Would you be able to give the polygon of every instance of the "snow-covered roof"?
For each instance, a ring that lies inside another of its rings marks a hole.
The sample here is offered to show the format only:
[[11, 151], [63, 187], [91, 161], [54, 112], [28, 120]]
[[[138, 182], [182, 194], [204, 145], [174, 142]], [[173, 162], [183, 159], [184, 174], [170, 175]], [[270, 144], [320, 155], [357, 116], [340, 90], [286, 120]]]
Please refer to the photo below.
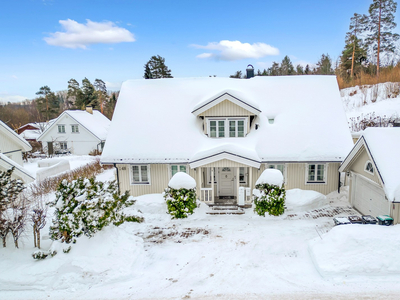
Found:
[[0, 132], [2, 132], [15, 142], [16, 144], [20, 146], [23, 152], [30, 151], [32, 150], [32, 148], [30, 144], [22, 137], [21, 137], [14, 131], [8, 126], [0, 120]]
[[[335, 76], [288, 76], [272, 77], [266, 76], [247, 79], [215, 78], [197, 78], [137, 80], [127, 81], [123, 83], [102, 157], [103, 163], [160, 163], [189, 162], [207, 155], [220, 147], [233, 150], [241, 149], [239, 155], [260, 161], [342, 161], [353, 145], [342, 104]], [[227, 91], [234, 97], [257, 108], [260, 112], [253, 123], [248, 135], [243, 138], [210, 138], [203, 133], [203, 121], [191, 113], [197, 108], [211, 99], [219, 96]], [[274, 124], [269, 123], [268, 118], [274, 118]], [[259, 124], [258, 129], [253, 128], [255, 123]]]
[[52, 127], [56, 125], [61, 118], [66, 114], [67, 114], [78, 123], [85, 128], [100, 140], [105, 140], [107, 136], [108, 130], [110, 126], [111, 121], [97, 110], [93, 110], [92, 114], [86, 111], [78, 110], [66, 110], [48, 127], [46, 129], [38, 138], [39, 141]]
[[7, 170], [12, 169], [10, 168], [15, 167], [15, 169], [13, 173], [16, 177], [21, 178], [26, 184], [35, 180], [34, 176], [27, 171], [27, 170], [17, 163], [5, 155], [1, 153], [0, 154], [0, 170], [4, 171]]
[[384, 184], [384, 188], [387, 198], [391, 201], [400, 202], [400, 128], [395, 127], [391, 128], [377, 128], [368, 128], [364, 130], [363, 134], [366, 144], [378, 170]]
[[35, 140], [40, 136], [41, 132], [40, 130], [24, 130], [19, 136], [27, 140]]

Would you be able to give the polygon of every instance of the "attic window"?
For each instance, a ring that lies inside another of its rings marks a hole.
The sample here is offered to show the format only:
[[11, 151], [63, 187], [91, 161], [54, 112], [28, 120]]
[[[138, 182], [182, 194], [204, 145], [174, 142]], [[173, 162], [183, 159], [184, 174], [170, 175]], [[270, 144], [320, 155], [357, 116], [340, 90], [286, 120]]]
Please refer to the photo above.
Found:
[[207, 119], [208, 131], [209, 137], [213, 138], [236, 137], [244, 137], [247, 133], [247, 118], [229, 118], [213, 119]]
[[374, 169], [372, 164], [371, 161], [367, 161], [365, 165], [365, 171], [371, 174], [374, 174]]
[[269, 124], [274, 124], [274, 118], [269, 118], [268, 120]]

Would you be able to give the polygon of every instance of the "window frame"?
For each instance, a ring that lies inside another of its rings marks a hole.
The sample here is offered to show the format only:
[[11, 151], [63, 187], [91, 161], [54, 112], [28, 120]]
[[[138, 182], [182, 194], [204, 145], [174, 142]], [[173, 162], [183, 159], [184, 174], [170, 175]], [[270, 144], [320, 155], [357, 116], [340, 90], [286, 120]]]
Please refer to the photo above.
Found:
[[[306, 163], [305, 177], [305, 181], [306, 185], [313, 184], [327, 184], [327, 178], [328, 168], [328, 164], [326, 163], [308, 163], [307, 165]], [[314, 180], [309, 180], [309, 174], [310, 166], [311, 166], [314, 165], [315, 167], [315, 169]], [[324, 173], [323, 174], [323, 178], [322, 180], [318, 180], [317, 178], [318, 174], [318, 166], [323, 166]]]
[[[71, 124], [71, 133], [76, 134], [80, 133], [79, 130], [79, 124]], [[74, 128], [76, 128], [76, 131], [74, 131]]]
[[[211, 118], [207, 118], [207, 133], [208, 137], [212, 138], [242, 138], [246, 137], [247, 133], [247, 128], [248, 118], [246, 117], [209, 117]], [[230, 121], [235, 121], [235, 136], [233, 137], [230, 136]], [[216, 122], [216, 136], [214, 137], [211, 136], [211, 124], [212, 120]], [[238, 121], [242, 121], [244, 122], [243, 127], [243, 137], [239, 137], [239, 128]], [[219, 122], [221, 121], [225, 122], [224, 123], [224, 136], [220, 137]]]
[[[283, 167], [283, 173], [282, 170], [279, 171], [281, 171], [285, 181], [286, 179], [286, 174], [287, 168], [285, 163], [267, 163], [266, 165], [266, 169], [276, 169], [280, 170], [276, 167], [279, 165], [282, 165]], [[272, 168], [270, 168], [270, 166], [275, 166]]]
[[[65, 124], [57, 124], [58, 132], [60, 134], [65, 134], [66, 132], [65, 128]], [[64, 131], [60, 131], [60, 128], [64, 129], [62, 130]]]
[[217, 174], [218, 168], [216, 167], [207, 167], [206, 171], [207, 175], [207, 181], [208, 185], [211, 185], [212, 184], [211, 179], [211, 168], [214, 168], [214, 184], [217, 184]]
[[[243, 184], [247, 185], [248, 181], [249, 171], [249, 167], [239, 167], [239, 183], [242, 184]], [[244, 179], [243, 181], [240, 180], [240, 176], [243, 175]], [[241, 175], [241, 171], [243, 168], [244, 173], [242, 174]]]
[[180, 167], [185, 167], [185, 173], [189, 174], [188, 173], [188, 165], [186, 164], [170, 164], [169, 167], [169, 177], [170, 179], [177, 173], [173, 174], [172, 173], [172, 168], [173, 166], [177, 166], [178, 167], [178, 171], [176, 172], [183, 172], [179, 170], [182, 168]]
[[[129, 166], [130, 174], [130, 185], [151, 185], [151, 173], [150, 164], [133, 164]], [[135, 167], [135, 166], [139, 167], [139, 180], [141, 181], [135, 182], [134, 183], [133, 171], [133, 167]], [[147, 177], [147, 181], [143, 181], [142, 178], [142, 172], [141, 167], [144, 166], [148, 169], [146, 169]]]
[[[369, 160], [367, 160], [364, 166], [364, 171], [369, 174], [372, 175], [374, 175], [374, 168], [375, 170], [373, 163]], [[367, 169], [368, 165], [371, 165], [372, 171], [371, 171]]]
[[68, 145], [67, 141], [61, 141], [57, 142], [59, 143], [60, 150], [68, 150]]

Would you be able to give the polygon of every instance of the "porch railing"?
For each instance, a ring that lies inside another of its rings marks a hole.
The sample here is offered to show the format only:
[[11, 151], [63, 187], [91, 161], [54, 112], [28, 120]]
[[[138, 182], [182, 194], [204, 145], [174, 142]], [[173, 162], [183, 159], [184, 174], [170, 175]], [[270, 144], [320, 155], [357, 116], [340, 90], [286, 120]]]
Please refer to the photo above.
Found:
[[209, 203], [214, 202], [214, 199], [212, 199], [212, 188], [201, 188], [200, 191], [200, 200]]

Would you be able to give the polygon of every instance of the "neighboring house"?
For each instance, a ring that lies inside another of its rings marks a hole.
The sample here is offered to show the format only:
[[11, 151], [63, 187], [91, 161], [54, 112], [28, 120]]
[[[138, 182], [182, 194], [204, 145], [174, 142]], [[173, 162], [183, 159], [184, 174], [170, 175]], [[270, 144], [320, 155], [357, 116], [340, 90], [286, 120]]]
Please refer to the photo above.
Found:
[[89, 108], [85, 111], [77, 110], [66, 110], [36, 139], [41, 142], [48, 155], [70, 153], [78, 155], [85, 155], [94, 150], [102, 151], [107, 135], [107, 134], [111, 121], [98, 111]]
[[23, 167], [23, 162], [22, 153], [24, 152], [31, 151], [32, 149], [28, 142], [23, 139], [20, 136], [4, 123], [0, 120], [0, 171], [4, 171], [14, 167], [13, 177], [20, 179], [27, 183], [33, 181], [34, 177], [27, 171]]
[[47, 122], [42, 122], [28, 123], [20, 127], [16, 130], [19, 135], [23, 138], [29, 142], [36, 142], [38, 137], [40, 136], [43, 131], [55, 121], [55, 119], [54, 119]]
[[350, 188], [349, 197], [352, 205], [363, 214], [376, 216], [381, 215], [389, 215], [394, 218], [394, 223], [400, 223], [400, 128], [394, 128], [375, 127], [365, 129], [362, 135], [342, 164], [339, 170], [346, 173], [350, 178]]
[[101, 158], [102, 164], [113, 164], [117, 169], [116, 173], [121, 192], [128, 190], [133, 196], [163, 192], [172, 176], [179, 171], [186, 172], [197, 181], [197, 193], [201, 200], [211, 203], [218, 199], [237, 199], [240, 186], [247, 187], [245, 199], [250, 200], [250, 193], [262, 171], [267, 168], [278, 168], [283, 172], [286, 189], [298, 188], [317, 191], [326, 194], [338, 189], [339, 179], [338, 167], [353, 145], [335, 76], [272, 76], [247, 79], [213, 78], [161, 79], [127, 81], [122, 86], [106, 145]]

